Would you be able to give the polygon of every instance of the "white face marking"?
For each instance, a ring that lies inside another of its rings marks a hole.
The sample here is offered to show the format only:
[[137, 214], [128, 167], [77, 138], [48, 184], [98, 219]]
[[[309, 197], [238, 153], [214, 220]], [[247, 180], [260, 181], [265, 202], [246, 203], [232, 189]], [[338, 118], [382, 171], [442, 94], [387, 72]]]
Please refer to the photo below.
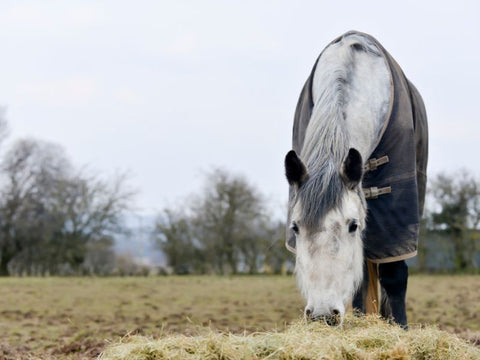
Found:
[[[295, 223], [298, 228], [298, 232], [296, 236], [296, 265], [295, 269], [298, 284], [303, 296], [307, 301], [307, 309], [312, 310], [312, 317], [329, 315], [337, 310], [343, 320], [346, 305], [350, 302], [363, 277], [363, 251], [361, 233], [365, 226], [365, 211], [361, 199], [355, 191], [347, 190], [342, 199], [341, 211], [335, 209], [329, 212], [324, 218], [319, 231], [310, 234], [301, 224], [301, 204], [297, 203], [294, 207], [292, 214], [292, 224]], [[357, 228], [353, 231], [354, 227], [351, 222], [357, 223]]]

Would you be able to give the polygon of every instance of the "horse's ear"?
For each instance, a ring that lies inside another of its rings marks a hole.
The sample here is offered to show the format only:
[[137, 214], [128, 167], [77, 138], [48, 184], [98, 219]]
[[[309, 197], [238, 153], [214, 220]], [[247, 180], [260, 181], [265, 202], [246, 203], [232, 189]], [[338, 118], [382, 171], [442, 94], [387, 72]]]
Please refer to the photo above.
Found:
[[350, 189], [354, 189], [360, 182], [362, 178], [363, 174], [363, 163], [361, 155], [356, 149], [350, 148], [347, 156], [343, 164], [342, 169], [340, 172], [341, 177], [346, 186]]
[[305, 166], [294, 150], [290, 150], [287, 154], [285, 158], [285, 171], [287, 179], [290, 185], [295, 185], [300, 186], [303, 181], [305, 181], [308, 176], [307, 170]]

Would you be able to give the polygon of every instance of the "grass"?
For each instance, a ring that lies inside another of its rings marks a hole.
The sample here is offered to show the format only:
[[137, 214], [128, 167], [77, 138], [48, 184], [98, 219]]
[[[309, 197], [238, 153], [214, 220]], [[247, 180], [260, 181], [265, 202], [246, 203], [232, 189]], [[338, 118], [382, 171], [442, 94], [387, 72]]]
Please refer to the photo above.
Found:
[[[97, 357], [107, 344], [114, 344], [127, 335], [145, 335], [155, 338], [164, 338], [173, 335], [198, 335], [199, 326], [236, 334], [272, 331], [280, 333], [289, 329], [288, 324], [294, 322], [301, 316], [304, 303], [300, 296], [292, 277], [166, 277], [128, 278], [0, 278], [1, 299], [0, 304], [0, 359], [33, 358], [91, 359]], [[437, 324], [439, 328], [455, 333], [468, 340], [480, 343], [480, 276], [429, 276], [417, 275], [409, 278], [408, 308], [409, 324]]]
[[414, 328], [407, 332], [396, 326], [389, 325], [373, 316], [361, 318], [349, 315], [346, 319], [342, 328], [334, 328], [320, 323], [308, 324], [297, 322], [289, 326], [282, 332], [269, 332], [237, 335], [212, 331], [196, 336], [175, 335], [163, 337], [155, 340], [140, 336], [129, 337], [118, 343], [107, 348], [100, 358], [102, 360], [140, 359], [189, 359], [193, 360], [214, 359], [248, 359], [252, 360], [261, 359], [279, 360], [296, 359], [308, 360], [313, 359], [470, 359], [480, 359], [480, 350], [450, 334], [432, 327]]
[[[480, 275], [460, 276], [438, 276], [416, 275], [409, 278], [407, 311], [409, 317], [409, 321], [419, 323], [438, 324], [440, 328], [451, 332], [460, 333], [476, 332], [480, 334]], [[478, 340], [480, 345], [480, 336]]]

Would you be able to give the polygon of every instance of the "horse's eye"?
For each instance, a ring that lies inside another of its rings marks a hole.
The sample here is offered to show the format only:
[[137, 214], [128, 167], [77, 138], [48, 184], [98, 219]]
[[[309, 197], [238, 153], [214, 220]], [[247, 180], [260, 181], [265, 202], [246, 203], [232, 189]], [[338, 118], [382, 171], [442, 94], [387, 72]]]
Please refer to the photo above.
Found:
[[349, 223], [348, 228], [349, 233], [352, 233], [356, 231], [358, 227], [357, 221], [355, 220], [353, 220]]
[[291, 229], [295, 232], [293, 233], [297, 234], [299, 233], [299, 229], [297, 224], [294, 221], [291, 226]]

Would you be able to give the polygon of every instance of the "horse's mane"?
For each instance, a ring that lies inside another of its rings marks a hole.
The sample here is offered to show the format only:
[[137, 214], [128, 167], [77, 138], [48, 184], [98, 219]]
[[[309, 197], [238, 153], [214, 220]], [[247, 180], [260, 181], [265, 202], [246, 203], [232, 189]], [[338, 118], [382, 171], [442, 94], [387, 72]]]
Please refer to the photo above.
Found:
[[353, 36], [349, 39], [350, 45], [336, 49], [334, 58], [329, 52], [329, 46], [325, 49], [320, 58], [314, 74], [312, 93], [314, 105], [301, 152], [300, 156], [308, 170], [309, 176], [299, 189], [297, 194], [302, 206], [302, 222], [307, 228], [314, 229], [319, 226], [320, 221], [327, 212], [334, 208], [340, 207], [345, 187], [340, 177], [339, 171], [348, 152], [350, 143], [350, 139], [345, 119], [345, 105], [348, 100], [347, 87], [354, 64], [353, 51], [364, 51], [378, 54], [378, 50], [375, 45], [367, 43], [364, 37], [360, 38]]

